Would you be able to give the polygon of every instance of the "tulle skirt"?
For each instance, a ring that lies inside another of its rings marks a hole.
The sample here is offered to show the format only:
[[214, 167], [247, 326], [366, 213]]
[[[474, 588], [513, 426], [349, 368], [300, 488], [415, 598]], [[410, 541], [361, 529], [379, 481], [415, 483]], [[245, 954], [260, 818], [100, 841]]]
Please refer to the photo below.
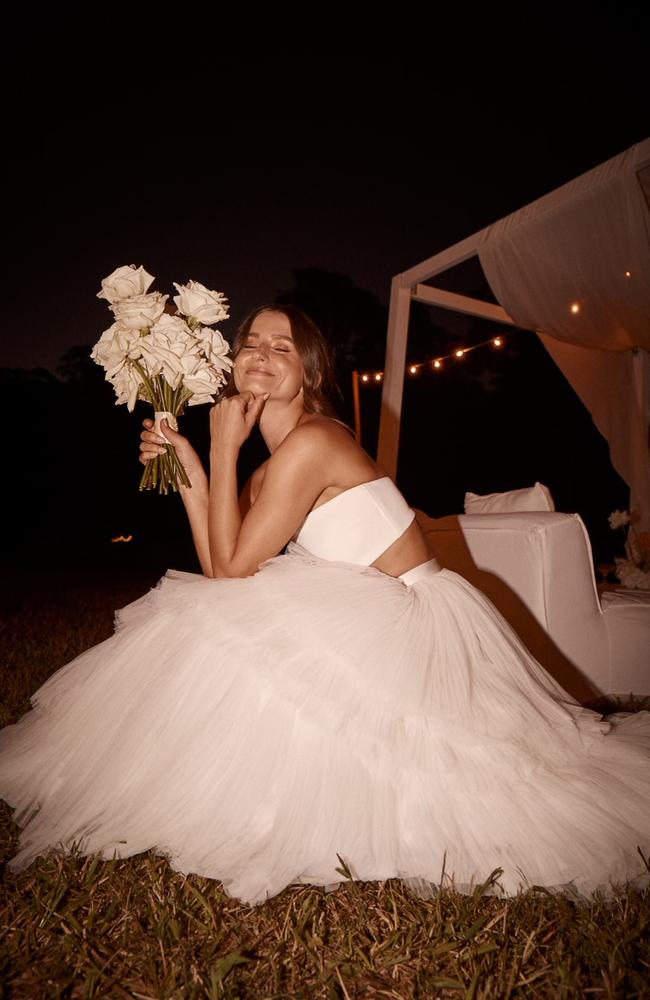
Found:
[[251, 904], [262, 902], [293, 882], [334, 886], [350, 875], [363, 881], [399, 877], [421, 894], [445, 884], [467, 893], [499, 867], [503, 873], [490, 891], [511, 895], [532, 884], [585, 897], [623, 883], [648, 884], [648, 872], [641, 855], [650, 853], [650, 712], [602, 717], [577, 704], [530, 655], [492, 604], [461, 577], [430, 562], [399, 580], [371, 568], [321, 560], [293, 543], [286, 554], [266, 562], [254, 577], [220, 580], [170, 570], [149, 593], [117, 612], [115, 634], [59, 670], [32, 696], [33, 707], [19, 722], [0, 731], [0, 796], [8, 801], [22, 830], [19, 851], [8, 867], [17, 872], [50, 848], [121, 858], [151, 849], [167, 855], [174, 869], [220, 880], [229, 894]]

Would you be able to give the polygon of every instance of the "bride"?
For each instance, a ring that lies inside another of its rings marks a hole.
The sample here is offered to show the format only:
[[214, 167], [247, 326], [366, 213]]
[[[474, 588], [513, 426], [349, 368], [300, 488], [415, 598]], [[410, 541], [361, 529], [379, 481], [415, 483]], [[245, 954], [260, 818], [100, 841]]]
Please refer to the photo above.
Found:
[[[314, 324], [292, 306], [260, 308], [243, 323], [234, 343], [234, 383], [210, 413], [210, 477], [187, 439], [163, 425], [193, 485], [181, 491], [203, 575], [169, 570], [152, 591], [116, 613], [115, 634], [59, 670], [32, 696], [33, 709], [0, 733], [0, 793], [13, 807], [23, 834], [9, 868], [18, 872], [47, 849], [125, 857], [150, 849], [166, 854], [174, 869], [220, 879], [229, 894], [253, 905], [295, 882], [334, 886], [350, 874], [362, 880], [399, 877], [422, 894], [444, 883], [466, 892], [501, 868], [496, 891], [511, 895], [532, 884], [584, 896], [623, 883], [647, 884], [650, 837], [650, 713], [599, 715], [581, 707], [534, 660], [490, 602], [459, 575], [437, 566], [403, 496], [338, 421], [326, 400], [330, 371], [326, 345]], [[239, 450], [257, 422], [271, 455], [237, 497]], [[140, 446], [142, 462], [163, 451], [164, 442], [146, 420]]]

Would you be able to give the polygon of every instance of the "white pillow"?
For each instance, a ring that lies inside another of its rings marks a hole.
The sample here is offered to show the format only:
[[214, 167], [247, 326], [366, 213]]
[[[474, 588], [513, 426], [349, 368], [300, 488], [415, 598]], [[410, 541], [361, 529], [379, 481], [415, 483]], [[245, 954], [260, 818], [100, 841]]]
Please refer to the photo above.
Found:
[[469, 492], [465, 493], [464, 504], [464, 510], [466, 514], [490, 513], [503, 513], [529, 511], [555, 511], [555, 506], [551, 494], [547, 487], [537, 481], [534, 486], [502, 493], [495, 493], [488, 495], [479, 495]]

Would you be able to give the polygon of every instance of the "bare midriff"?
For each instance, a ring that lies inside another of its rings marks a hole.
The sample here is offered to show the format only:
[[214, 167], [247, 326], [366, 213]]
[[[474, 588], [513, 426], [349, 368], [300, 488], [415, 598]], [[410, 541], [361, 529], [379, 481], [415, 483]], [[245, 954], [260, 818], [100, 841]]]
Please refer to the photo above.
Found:
[[397, 577], [429, 560], [431, 556], [426, 540], [415, 519], [398, 539], [372, 563], [373, 567], [390, 576]]

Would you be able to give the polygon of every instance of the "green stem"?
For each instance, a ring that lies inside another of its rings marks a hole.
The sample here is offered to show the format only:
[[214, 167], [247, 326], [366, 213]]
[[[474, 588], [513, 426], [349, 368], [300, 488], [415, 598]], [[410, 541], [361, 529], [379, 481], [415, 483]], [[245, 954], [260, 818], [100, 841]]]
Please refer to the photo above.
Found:
[[142, 380], [142, 384], [139, 388], [145, 390], [149, 396], [149, 401], [155, 408], [155, 390], [149, 377], [137, 360], [133, 360], [130, 362], [137, 372]]
[[164, 492], [168, 493], [170, 488], [175, 491], [176, 487], [174, 477], [173, 467], [171, 461], [171, 446], [168, 447], [166, 455], [164, 456], [165, 460], [165, 484], [166, 488]]
[[152, 489], [153, 476], [157, 461], [157, 457], [148, 460], [145, 466], [139, 486], [140, 491]]
[[185, 486], [191, 488], [191, 484], [188, 476], [173, 447], [171, 447], [170, 452], [174, 468], [174, 479], [177, 483], [178, 479]]

